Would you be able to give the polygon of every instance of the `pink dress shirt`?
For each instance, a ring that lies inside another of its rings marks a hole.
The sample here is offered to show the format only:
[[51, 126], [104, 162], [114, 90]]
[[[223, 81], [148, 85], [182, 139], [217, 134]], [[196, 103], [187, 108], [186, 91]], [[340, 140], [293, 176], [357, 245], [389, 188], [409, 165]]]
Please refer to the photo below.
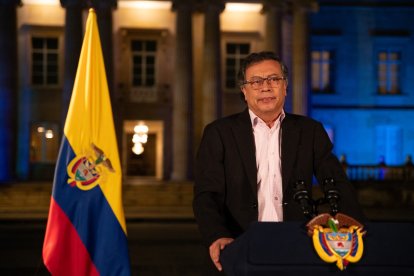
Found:
[[283, 109], [281, 114], [276, 120], [273, 126], [269, 128], [264, 121], [257, 116], [250, 110], [249, 111], [250, 117], [252, 121], [253, 130], [255, 141], [256, 153], [258, 200], [258, 205], [259, 221], [265, 221], [278, 222], [283, 221], [283, 195], [282, 188], [281, 165], [281, 154], [280, 150], [281, 140], [281, 123], [285, 116]]

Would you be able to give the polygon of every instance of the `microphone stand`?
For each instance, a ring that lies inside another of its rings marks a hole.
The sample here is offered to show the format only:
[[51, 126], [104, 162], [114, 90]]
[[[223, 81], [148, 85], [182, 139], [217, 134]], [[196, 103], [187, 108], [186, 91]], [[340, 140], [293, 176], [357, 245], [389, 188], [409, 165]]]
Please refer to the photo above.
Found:
[[295, 184], [294, 186], [295, 192], [293, 195], [293, 199], [300, 204], [303, 214], [306, 218], [310, 219], [314, 217], [316, 213], [315, 212], [315, 206], [309, 195], [309, 193], [303, 180], [298, 180]]

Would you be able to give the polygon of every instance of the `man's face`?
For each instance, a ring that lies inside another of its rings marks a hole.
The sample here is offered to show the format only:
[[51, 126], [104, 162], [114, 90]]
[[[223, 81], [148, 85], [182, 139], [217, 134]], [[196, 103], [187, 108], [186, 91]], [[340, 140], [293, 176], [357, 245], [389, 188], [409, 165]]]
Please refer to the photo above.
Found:
[[[283, 108], [287, 91], [287, 81], [281, 78], [276, 85], [274, 81], [269, 81], [265, 80], [261, 85], [251, 85], [251, 83], [247, 83], [241, 88], [248, 106], [256, 115], [264, 120], [269, 118], [274, 119], [279, 115]], [[246, 81], [251, 82], [255, 80], [259, 80], [271, 77], [282, 78], [283, 76], [281, 66], [276, 60], [266, 60], [250, 65], [246, 70]]]

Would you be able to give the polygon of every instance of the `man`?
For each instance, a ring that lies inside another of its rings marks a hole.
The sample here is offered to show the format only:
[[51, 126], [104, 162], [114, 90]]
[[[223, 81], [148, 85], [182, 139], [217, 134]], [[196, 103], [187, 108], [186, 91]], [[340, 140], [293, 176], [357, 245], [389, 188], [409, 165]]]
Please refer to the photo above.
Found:
[[197, 156], [196, 173], [193, 207], [195, 216], [203, 238], [209, 249], [209, 255], [217, 270], [221, 271], [222, 267], [219, 261], [220, 251], [246, 230], [253, 221], [272, 221], [279, 222], [293, 220], [306, 220], [301, 206], [294, 198], [298, 181], [303, 181], [307, 192], [311, 196], [313, 175], [320, 183], [329, 177], [334, 179], [341, 198], [340, 211], [357, 219], [363, 219], [363, 215], [359, 207], [352, 188], [338, 160], [331, 152], [333, 146], [326, 132], [320, 123], [307, 117], [285, 113], [283, 109], [288, 85], [288, 72], [286, 67], [274, 53], [269, 52], [251, 53], [244, 61], [239, 72], [240, 87], [248, 108], [244, 111], [216, 121], [206, 126]]

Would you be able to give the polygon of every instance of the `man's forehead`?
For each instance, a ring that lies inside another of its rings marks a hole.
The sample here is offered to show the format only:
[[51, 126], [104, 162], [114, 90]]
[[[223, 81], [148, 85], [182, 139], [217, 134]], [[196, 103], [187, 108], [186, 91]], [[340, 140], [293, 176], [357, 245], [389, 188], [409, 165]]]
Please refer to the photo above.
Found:
[[250, 64], [246, 69], [246, 76], [248, 76], [258, 74], [262, 75], [261, 74], [265, 73], [269, 75], [274, 74], [280, 74], [282, 73], [282, 69], [280, 63], [274, 60], [263, 60], [265, 61], [261, 61], [254, 63]]

